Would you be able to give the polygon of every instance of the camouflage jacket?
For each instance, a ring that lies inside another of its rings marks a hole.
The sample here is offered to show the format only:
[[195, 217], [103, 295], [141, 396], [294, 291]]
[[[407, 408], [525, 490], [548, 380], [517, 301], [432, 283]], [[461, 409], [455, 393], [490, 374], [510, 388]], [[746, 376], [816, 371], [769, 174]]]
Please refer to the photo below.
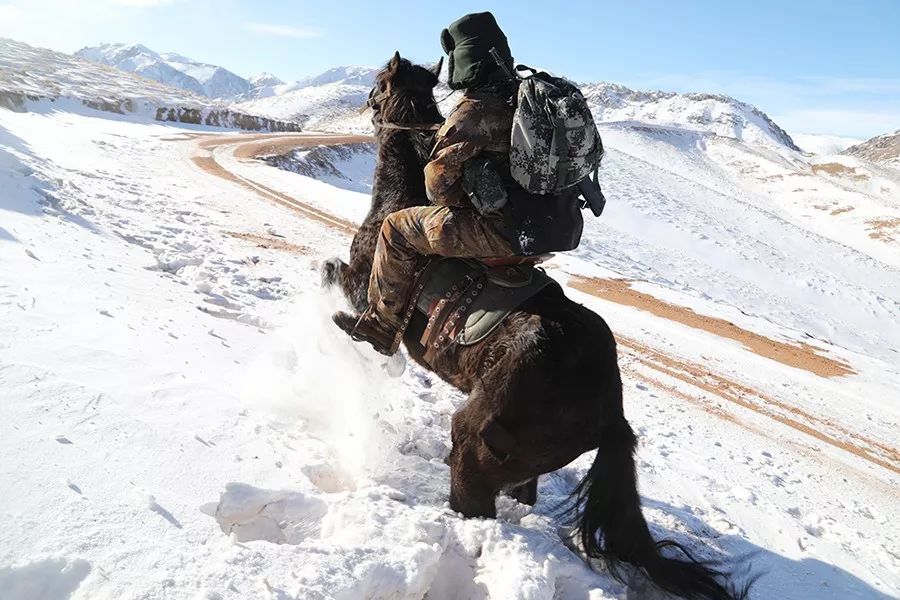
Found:
[[472, 207], [462, 187], [464, 163], [471, 158], [487, 156], [503, 180], [509, 200], [502, 210], [501, 229], [517, 253], [534, 254], [573, 249], [579, 244], [583, 223], [575, 190], [556, 196], [532, 195], [520, 187], [510, 175], [509, 160], [509, 147], [514, 110], [506, 96], [490, 92], [467, 92], [439, 130], [430, 162], [425, 166], [425, 182], [427, 197], [434, 205]]

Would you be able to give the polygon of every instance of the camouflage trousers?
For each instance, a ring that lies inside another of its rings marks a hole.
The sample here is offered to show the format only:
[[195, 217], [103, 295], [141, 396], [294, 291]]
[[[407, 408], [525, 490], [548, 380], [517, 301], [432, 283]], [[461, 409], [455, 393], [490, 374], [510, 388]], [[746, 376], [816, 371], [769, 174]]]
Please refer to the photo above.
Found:
[[416, 271], [422, 257], [429, 256], [472, 258], [503, 257], [513, 255], [512, 246], [501, 233], [498, 222], [484, 216], [470, 208], [438, 206], [422, 206], [409, 208], [392, 213], [383, 222], [377, 243], [368, 291], [369, 311], [383, 325], [395, 331], [400, 329]]

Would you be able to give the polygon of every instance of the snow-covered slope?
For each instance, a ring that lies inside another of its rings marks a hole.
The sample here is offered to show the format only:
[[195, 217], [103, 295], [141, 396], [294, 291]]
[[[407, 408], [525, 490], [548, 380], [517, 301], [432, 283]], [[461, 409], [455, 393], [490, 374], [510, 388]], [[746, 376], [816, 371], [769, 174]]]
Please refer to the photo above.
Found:
[[222, 67], [198, 62], [186, 57], [173, 53], [158, 53], [140, 44], [124, 44], [110, 43], [81, 49], [74, 55], [87, 60], [105, 64], [155, 80], [172, 87], [176, 87], [213, 98], [230, 99], [248, 94], [251, 90], [251, 83]]
[[863, 141], [857, 138], [853, 138], [842, 136], [819, 134], [791, 134], [792, 138], [799, 147], [805, 152], [814, 154], [827, 155], [839, 154], [848, 148]]
[[279, 86], [283, 86], [284, 82], [273, 74], [264, 72], [251, 77], [248, 81], [250, 85], [250, 90], [244, 99], [254, 99], [271, 96], [275, 94], [275, 88]]
[[[598, 83], [581, 86], [598, 122], [634, 121], [710, 133], [776, 149], [799, 150], [790, 136], [766, 115], [754, 107], [725, 96], [705, 94], [680, 94], [655, 91], [644, 92], [609, 83]], [[342, 67], [296, 85], [277, 89], [274, 96], [242, 104], [248, 110], [282, 119], [308, 119], [308, 126], [331, 131], [363, 132], [372, 130], [368, 116], [356, 114], [371, 87], [375, 69], [358, 70]], [[441, 107], [445, 113], [453, 106], [456, 95], [442, 101]], [[444, 98], [451, 91], [443, 85], [436, 90], [437, 98]]]
[[[592, 463], [592, 453], [541, 479], [539, 501], [533, 508], [500, 497], [498, 520], [464, 519], [447, 509], [451, 417], [466, 402], [462, 394], [413, 364], [399, 377], [389, 377], [373, 352], [340, 336], [328, 316], [343, 303], [318, 285], [321, 260], [348, 252], [349, 235], [334, 223], [358, 222], [366, 215], [374, 156], [370, 144], [309, 147], [255, 161], [249, 147], [285, 147], [288, 139], [217, 133], [87, 109], [81, 103], [122, 111], [211, 101], [117, 69], [0, 40], [0, 458], [0, 598], [6, 600], [122, 598], [456, 600], [662, 599], [636, 572], [625, 572], [632, 589], [585, 565], [568, 543], [563, 504]], [[547, 268], [570, 296], [605, 317], [617, 336], [627, 415], [640, 439], [637, 458], [643, 507], [654, 535], [673, 538], [707, 559], [750, 556], [758, 580], [750, 600], [886, 599], [900, 597], [900, 539], [894, 526], [900, 475], [898, 391], [900, 387], [900, 179], [895, 170], [854, 156], [808, 156], [793, 149], [764, 119], [727, 101], [644, 98], [600, 126], [608, 152], [601, 174], [609, 203], [602, 220], [588, 217], [579, 250], [555, 256]], [[368, 86], [347, 76], [303, 88], [307, 121], [338, 128], [360, 123], [346, 111], [360, 105]]]
[[589, 102], [596, 119], [601, 122], [630, 121], [679, 127], [703, 132], [707, 132], [761, 146], [798, 150], [791, 137], [764, 113], [750, 105], [726, 96], [709, 94], [680, 94], [672, 92], [650, 91], [635, 91], [623, 86], [609, 83], [597, 83], [582, 86], [582, 91]]
[[109, 66], [46, 49], [33, 47], [23, 43], [0, 38], [0, 106], [17, 110], [47, 110], [65, 105], [65, 110], [75, 110], [81, 105], [95, 109], [163, 121], [174, 121], [208, 126], [270, 131], [296, 131], [300, 127], [297, 123], [275, 120], [267, 117], [232, 109], [228, 103], [208, 98]]
[[253, 99], [238, 105], [241, 109], [275, 118], [302, 122], [307, 129], [360, 133], [371, 133], [370, 115], [359, 114], [358, 110], [364, 103], [373, 84], [377, 68], [344, 66], [331, 69], [319, 75], [292, 83], [273, 86]]
[[359, 85], [369, 88], [373, 85], [375, 76], [379, 69], [374, 67], [354, 66], [342, 66], [332, 68], [318, 75], [297, 81], [297, 87], [308, 87], [332, 84]]
[[[466, 399], [432, 375], [411, 365], [401, 378], [389, 378], [371, 353], [337, 334], [327, 315], [341, 304], [319, 288], [317, 266], [324, 257], [347, 252], [349, 237], [288, 208], [293, 197], [341, 217], [358, 221], [369, 207], [366, 195], [244, 158], [233, 150], [237, 135], [197, 141], [173, 126], [65, 112], [17, 113], [0, 108], [0, 457], [0, 594], [4, 600], [122, 598], [485, 599], [660, 598], [635, 575], [629, 591], [601, 569], [594, 573], [564, 544], [565, 522], [558, 509], [592, 462], [591, 453], [541, 480], [539, 502], [533, 509], [501, 498], [498, 520], [467, 520], [447, 510], [450, 417]], [[619, 340], [628, 416], [641, 440], [637, 454], [643, 504], [655, 536], [670, 536], [708, 558], [751, 555], [759, 579], [751, 600], [886, 599], [900, 594], [896, 527], [898, 389], [897, 269], [791, 223], [724, 170], [713, 169], [701, 144], [720, 137], [662, 128], [606, 125], [609, 154], [603, 177], [611, 201], [602, 220], [589, 219], [579, 252], [556, 258], [548, 271], [566, 285], [572, 272], [590, 277], [628, 277], [641, 293], [689, 316], [715, 319], [802, 352], [804, 346], [849, 366], [853, 373], [831, 378], [774, 360], [745, 344], [640, 308], [567, 288], [568, 294], [604, 316]], [[346, 181], [364, 170], [365, 152], [346, 159], [338, 154], [328, 158]], [[881, 464], [850, 450], [866, 443]], [[766, 411], [785, 406], [780, 419]]]
[[887, 166], [900, 167], [900, 130], [894, 132], [875, 137], [846, 149], [843, 153], [847, 155], [856, 157], [883, 164]]
[[358, 112], [367, 99], [370, 89], [369, 85], [335, 82], [321, 85], [298, 87], [294, 84], [274, 87], [275, 95], [236, 104], [239, 109], [280, 119], [301, 122], [306, 130], [333, 131], [359, 133], [371, 133], [371, 115]]

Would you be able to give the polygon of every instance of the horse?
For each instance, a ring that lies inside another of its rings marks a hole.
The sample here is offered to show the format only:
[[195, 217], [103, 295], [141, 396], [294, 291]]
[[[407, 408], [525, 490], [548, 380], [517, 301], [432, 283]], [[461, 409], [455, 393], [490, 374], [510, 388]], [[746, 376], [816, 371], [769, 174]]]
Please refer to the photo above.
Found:
[[[727, 581], [729, 575], [718, 563], [696, 560], [686, 548], [672, 540], [654, 540], [641, 510], [634, 456], [637, 439], [624, 414], [622, 384], [614, 335], [602, 317], [566, 297], [560, 285], [553, 283], [524, 302], [485, 340], [474, 346], [446, 345], [428, 362], [419, 339], [427, 325], [427, 317], [416, 312], [402, 339], [411, 358], [469, 396], [463, 406], [452, 416], [449, 507], [467, 517], [496, 518], [495, 497], [502, 491], [531, 506], [537, 501], [537, 476], [562, 468], [587, 451], [597, 450], [592, 466], [573, 494], [572, 510], [574, 531], [586, 560], [598, 559], [618, 581], [626, 582], [621, 565], [630, 563], [666, 592], [689, 598], [728, 599], [746, 597], [749, 583], [741, 591]], [[370, 210], [351, 242], [349, 265], [338, 258], [329, 259], [322, 267], [323, 286], [338, 286], [357, 312], [367, 309], [367, 289], [378, 235], [385, 217], [396, 210], [426, 203], [423, 168], [429, 156], [431, 134], [443, 120], [433, 95], [442, 63], [431, 69], [414, 64], [397, 53], [378, 74], [367, 105], [374, 110], [377, 154]], [[501, 456], [484, 438], [491, 431], [511, 444], [509, 456]]]

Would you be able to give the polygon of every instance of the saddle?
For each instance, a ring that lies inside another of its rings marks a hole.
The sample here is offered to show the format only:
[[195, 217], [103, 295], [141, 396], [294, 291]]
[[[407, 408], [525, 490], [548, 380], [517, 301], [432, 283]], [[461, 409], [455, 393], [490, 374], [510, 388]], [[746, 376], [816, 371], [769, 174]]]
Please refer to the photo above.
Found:
[[425, 349], [424, 360], [430, 365], [439, 349], [453, 343], [465, 346], [476, 345], [489, 337], [518, 306], [536, 294], [553, 281], [543, 270], [535, 267], [553, 255], [492, 258], [476, 260], [432, 257], [418, 275], [405, 317], [406, 325], [416, 310], [426, 317], [427, 324], [420, 341]]

